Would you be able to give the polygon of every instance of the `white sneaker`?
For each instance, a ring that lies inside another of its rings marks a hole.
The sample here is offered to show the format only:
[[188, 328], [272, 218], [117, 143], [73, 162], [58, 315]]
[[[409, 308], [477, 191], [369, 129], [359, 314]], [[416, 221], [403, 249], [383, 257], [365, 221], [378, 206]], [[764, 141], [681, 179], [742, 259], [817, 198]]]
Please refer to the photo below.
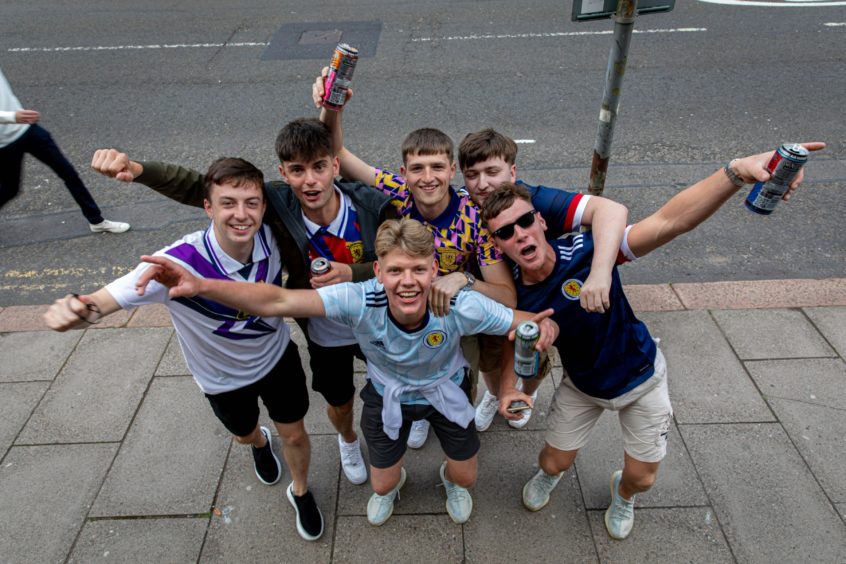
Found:
[[494, 417], [497, 412], [499, 405], [499, 401], [497, 397], [486, 390], [485, 393], [480, 403], [476, 408], [475, 417], [475, 424], [477, 431], [481, 432], [487, 430], [491, 424]]
[[414, 449], [418, 449], [421, 448], [428, 438], [430, 423], [426, 420], [413, 421], [407, 442], [407, 446]]
[[634, 521], [634, 505], [635, 501], [634, 496], [628, 500], [619, 495], [619, 485], [622, 475], [622, 470], [617, 470], [612, 474], [610, 482], [611, 496], [611, 503], [604, 516], [607, 531], [612, 538], [619, 540], [625, 539], [630, 533], [632, 529]]
[[103, 221], [97, 224], [90, 224], [89, 227], [92, 232], [97, 233], [105, 232], [114, 233], [122, 233], [128, 231], [130, 228], [130, 224], [123, 222], [117, 222], [103, 219]]
[[524, 506], [531, 511], [538, 511], [547, 505], [549, 501], [551, 493], [557, 485], [563, 474], [562, 472], [556, 475], [548, 475], [540, 468], [537, 473], [524, 485], [522, 492], [522, 498]]
[[342, 468], [347, 479], [353, 484], [358, 485], [364, 483], [367, 479], [367, 469], [361, 453], [360, 441], [357, 439], [352, 443], [346, 443], [339, 433], [338, 439]]
[[[508, 420], [508, 424], [513, 428], [518, 429], [525, 427], [528, 423], [530, 419], [533, 412], [533, 408], [531, 409], [527, 409], [522, 411], [522, 418], [517, 420]], [[537, 399], [538, 395], [538, 389], [532, 394], [530, 396], [532, 400], [532, 405], [534, 405]], [[521, 385], [518, 389], [522, 389]]]
[[439, 473], [447, 495], [446, 508], [448, 513], [453, 521], [458, 524], [464, 523], [470, 518], [473, 507], [473, 503], [472, 498], [468, 490], [451, 482], [445, 478], [446, 461], [440, 467]]
[[382, 496], [374, 492], [368, 502], [367, 509], [367, 514], [368, 522], [374, 526], [381, 526], [389, 519], [393, 512], [395, 500], [399, 499], [400, 489], [404, 486], [407, 476], [404, 466], [401, 470], [400, 479], [397, 485], [389, 492], [386, 495]]

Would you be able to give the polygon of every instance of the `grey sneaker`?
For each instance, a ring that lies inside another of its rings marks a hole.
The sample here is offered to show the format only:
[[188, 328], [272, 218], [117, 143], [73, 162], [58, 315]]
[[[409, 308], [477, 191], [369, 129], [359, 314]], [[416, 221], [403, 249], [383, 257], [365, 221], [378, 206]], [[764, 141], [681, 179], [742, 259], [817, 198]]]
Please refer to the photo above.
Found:
[[472, 497], [467, 489], [459, 486], [447, 480], [445, 476], [446, 461], [440, 466], [440, 476], [444, 486], [447, 495], [446, 508], [448, 513], [453, 521], [458, 524], [465, 523], [470, 517], [473, 507]]
[[117, 222], [103, 219], [103, 221], [97, 224], [89, 224], [90, 230], [95, 233], [107, 232], [112, 233], [122, 233], [128, 231], [130, 228], [130, 224], [123, 222]]
[[385, 523], [389, 519], [393, 512], [395, 499], [399, 499], [399, 493], [406, 480], [407, 476], [404, 466], [401, 470], [400, 480], [397, 485], [389, 492], [383, 496], [374, 492], [368, 501], [367, 510], [367, 514], [368, 522], [374, 526], [379, 526]]
[[563, 472], [556, 475], [550, 475], [545, 473], [543, 469], [539, 469], [537, 473], [524, 485], [522, 492], [522, 498], [524, 506], [531, 511], [538, 511], [547, 505], [550, 499], [550, 495], [562, 477]]
[[[508, 420], [508, 424], [513, 428], [518, 429], [525, 427], [528, 423], [533, 413], [533, 409], [527, 409], [521, 412], [523, 418], [516, 420]], [[530, 396], [532, 399], [532, 405], [534, 405], [537, 400], [538, 394], [538, 389]]]
[[485, 393], [475, 412], [475, 424], [477, 431], [481, 432], [487, 430], [491, 424], [493, 419], [497, 412], [499, 405], [499, 401], [497, 397], [486, 390]]
[[358, 439], [352, 443], [346, 443], [339, 433], [338, 440], [342, 468], [346, 477], [352, 484], [357, 485], [364, 483], [367, 479], [367, 469], [361, 451], [360, 443]]
[[632, 529], [634, 521], [634, 504], [635, 500], [634, 495], [631, 500], [627, 500], [620, 496], [618, 492], [619, 485], [623, 471], [619, 470], [612, 474], [610, 483], [611, 495], [611, 503], [605, 514], [604, 518], [607, 531], [612, 538], [620, 540], [625, 539], [630, 533]]
[[428, 436], [430, 425], [427, 420], [413, 421], [407, 443], [408, 448], [418, 449], [421, 448], [426, 441]]

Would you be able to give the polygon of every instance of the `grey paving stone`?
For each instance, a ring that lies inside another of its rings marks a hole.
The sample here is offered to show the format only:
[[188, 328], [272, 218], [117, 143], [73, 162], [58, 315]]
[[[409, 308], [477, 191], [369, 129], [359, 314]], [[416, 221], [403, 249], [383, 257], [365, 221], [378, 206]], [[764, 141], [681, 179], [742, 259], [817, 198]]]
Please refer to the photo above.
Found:
[[794, 443], [829, 496], [835, 501], [846, 502], [846, 482], [843, 475], [843, 468], [846, 464], [846, 451], [843, 438], [846, 434], [846, 365], [839, 359], [806, 359], [802, 360], [767, 361], [747, 361], [747, 368]]
[[107, 477], [92, 509], [92, 516], [178, 515], [206, 513], [211, 506], [231, 440], [230, 435], [214, 415], [207, 401], [191, 377], [155, 378], [135, 420]]
[[19, 383], [0, 383], [0, 412], [2, 416], [0, 420], [0, 461], [9, 448], [42, 396], [49, 383], [45, 382], [23, 382]]
[[531, 512], [522, 506], [522, 489], [527, 480], [537, 471], [537, 455], [543, 444], [543, 434], [539, 432], [483, 433], [479, 461], [479, 478], [473, 491], [474, 507], [472, 518], [464, 525], [464, 543], [468, 562], [549, 562], [554, 554], [566, 554], [567, 561], [580, 562], [597, 561], [579, 489], [579, 479], [574, 471], [564, 476], [551, 495], [549, 505], [537, 512]]
[[[575, 463], [578, 473], [586, 506], [590, 509], [605, 509], [610, 502], [609, 485], [610, 474], [618, 469], [622, 469], [624, 462], [624, 453], [619, 421], [615, 413], [605, 412], [593, 430], [588, 444], [580, 451]], [[650, 491], [636, 497], [636, 507], [658, 507], [708, 505], [708, 499], [698, 478], [692, 462], [674, 424], [670, 430], [667, 454], [660, 466], [656, 483]]]
[[838, 510], [841, 516], [845, 521], [846, 519], [846, 503], [837, 503], [839, 504], [835, 504], [836, 509]]
[[835, 356], [834, 352], [825, 342], [816, 330], [799, 310], [781, 309], [762, 309], [758, 310], [721, 310], [711, 312], [740, 358], [745, 360], [758, 359], [796, 358]]
[[90, 444], [86, 445], [57, 445], [11, 448], [0, 469], [0, 520], [3, 524], [3, 532], [0, 536], [0, 559], [4, 562], [63, 562], [82, 526], [89, 507], [117, 450], [117, 445]]
[[167, 345], [165, 352], [160, 361], [154, 376], [178, 376], [191, 375], [184, 358], [177, 338], [174, 332]]
[[64, 442], [85, 442], [118, 441], [122, 439], [147, 386], [171, 332], [166, 329], [103, 329], [87, 331], [66, 365], [40, 403], [15, 444], [30, 444]]
[[837, 515], [781, 427], [776, 424], [737, 424], [733, 425], [686, 425], [679, 428], [686, 442], [734, 555], [741, 562], [841, 562], [846, 550], [846, 526]]
[[638, 316], [646, 322], [652, 335], [661, 339], [661, 348], [667, 360], [669, 389], [676, 419], [679, 424], [690, 423], [773, 421], [774, 417], [758, 393], [753, 384], [716, 325], [706, 311], [647, 313]]
[[836, 350], [841, 357], [846, 358], [846, 307], [821, 307], [819, 308], [804, 308], [805, 312], [818, 329], [828, 341]]
[[710, 507], [690, 508], [681, 507], [665, 509], [654, 508], [637, 510], [635, 516], [635, 525], [629, 537], [623, 541], [614, 540], [607, 534], [604, 522], [604, 511], [590, 511], [589, 516], [601, 562], [639, 562], [676, 564], [681, 562], [711, 564], [735, 561]]
[[60, 333], [49, 331], [33, 331], [35, 332], [0, 333], [0, 366], [15, 368], [11, 370], [5, 369], [0, 372], [0, 382], [47, 380], [52, 380], [58, 372], [83, 335], [82, 331], [71, 331], [64, 333]]
[[[336, 497], [339, 464], [338, 451], [330, 436], [312, 437], [312, 455], [309, 476], [309, 485], [324, 518], [324, 534], [317, 542], [307, 542], [300, 538], [296, 530], [295, 513], [286, 496], [286, 490], [291, 480], [287, 465], [281, 481], [272, 487], [261, 484], [256, 478], [249, 449], [241, 445], [233, 444], [215, 504], [218, 511], [214, 511], [200, 562], [235, 562], [239, 561], [264, 562], [294, 561], [299, 562], [330, 562], [334, 530]], [[282, 453], [277, 437], [273, 442], [276, 453]]]
[[190, 518], [170, 519], [159, 519], [104, 520], [90, 521], [85, 525], [69, 558], [68, 563], [89, 563], [97, 561], [122, 563], [155, 562], [160, 564], [196, 562], [199, 555], [209, 518]]
[[441, 516], [423, 515], [399, 515], [395, 514], [381, 527], [373, 527], [367, 522], [366, 517], [344, 516], [338, 518], [338, 529], [335, 540], [333, 562], [342, 563], [376, 563], [380, 562], [403, 563], [423, 562], [430, 563], [464, 563], [461, 526], [455, 524], [447, 518], [446, 524]]

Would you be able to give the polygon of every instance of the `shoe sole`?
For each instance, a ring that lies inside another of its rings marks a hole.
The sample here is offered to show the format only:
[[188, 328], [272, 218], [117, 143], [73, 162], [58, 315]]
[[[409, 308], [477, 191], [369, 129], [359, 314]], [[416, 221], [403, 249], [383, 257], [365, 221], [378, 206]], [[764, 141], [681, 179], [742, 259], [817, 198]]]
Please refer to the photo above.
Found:
[[290, 504], [291, 504], [295, 511], [296, 517], [296, 526], [298, 533], [304, 540], [312, 542], [318, 540], [322, 535], [324, 531], [325, 525], [322, 514], [317, 506], [317, 510], [321, 520], [321, 529], [319, 534], [315, 536], [310, 535], [301, 527], [299, 516], [299, 510], [294, 499], [292, 488], [293, 488], [293, 481], [286, 490], [286, 494]]
[[265, 481], [258, 472], [254, 465], [255, 473], [260, 482], [266, 485], [271, 486], [277, 484], [281, 480], [282, 474], [282, 465], [272, 448], [272, 444], [270, 432], [266, 427], [262, 426], [260, 428], [266, 439], [269, 445], [271, 445], [271, 453], [276, 464], [278, 473], [276, 480], [272, 482]]
[[[611, 533], [611, 529], [609, 523], [609, 514], [611, 507], [610, 505], [604, 515], [604, 520], [606, 528], [606, 532], [608, 533], [609, 537], [615, 540], [624, 540], [628, 535], [620, 537], [615, 536]], [[612, 504], [613, 506], [613, 501], [615, 493], [615, 478], [618, 472], [613, 472], [610, 481], [610, 489]]]
[[418, 443], [413, 443], [409, 441], [406, 443], [409, 448], [416, 449], [420, 449], [426, 442], [428, 438], [429, 433], [429, 429], [427, 429], [427, 432], [422, 442]]
[[[406, 482], [407, 474], [402, 467], [401, 472], [399, 484], [394, 488], [397, 493], [394, 503], [399, 499], [399, 492]], [[375, 523], [368, 518], [368, 523], [375, 527], [382, 526], [392, 516], [393, 512], [393, 504], [391, 509], [387, 516], [381, 522]]]

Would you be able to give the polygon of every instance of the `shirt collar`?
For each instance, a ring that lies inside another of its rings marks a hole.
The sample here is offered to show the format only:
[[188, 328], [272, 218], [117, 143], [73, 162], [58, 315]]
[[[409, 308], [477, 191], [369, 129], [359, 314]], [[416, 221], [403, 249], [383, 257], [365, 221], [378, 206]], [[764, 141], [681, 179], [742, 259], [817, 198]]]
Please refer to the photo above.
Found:
[[328, 226], [324, 227], [310, 220], [301, 210], [301, 214], [309, 237], [311, 237], [318, 231], [322, 229], [331, 234], [340, 237], [345, 230], [349, 212], [349, 206], [346, 195], [335, 186], [334, 188], [335, 192], [339, 197], [339, 207], [337, 215]]
[[[214, 231], [213, 224], [211, 224], [205, 234], [206, 243], [210, 253], [210, 259], [218, 269], [228, 275], [236, 274], [246, 266], [228, 255], [219, 244]], [[265, 232], [265, 227], [263, 224], [254, 236], [251, 263], [257, 263], [270, 257], [270, 248], [267, 242], [267, 236]]]
[[449, 188], [450, 201], [446, 209], [436, 218], [429, 220], [423, 218], [416, 206], [416, 204], [412, 204], [411, 217], [423, 223], [426, 223], [440, 229], [446, 229], [451, 226], [460, 206], [462, 201], [465, 197], [459, 196], [455, 191], [451, 185]]

